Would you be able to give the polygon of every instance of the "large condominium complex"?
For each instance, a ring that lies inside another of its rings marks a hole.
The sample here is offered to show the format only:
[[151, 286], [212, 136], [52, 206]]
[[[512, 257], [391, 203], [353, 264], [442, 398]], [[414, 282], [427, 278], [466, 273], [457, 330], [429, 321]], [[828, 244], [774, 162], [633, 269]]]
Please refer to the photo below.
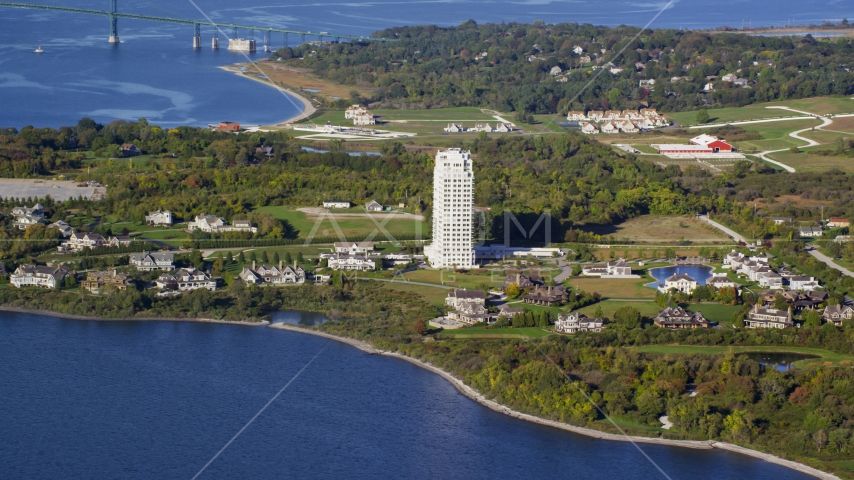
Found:
[[465, 152], [458, 149], [440, 150], [436, 156], [434, 170], [432, 244], [424, 249], [431, 266], [438, 268], [446, 268], [450, 267], [469, 268], [473, 266], [474, 253], [472, 248], [473, 186], [473, 176], [470, 152]]

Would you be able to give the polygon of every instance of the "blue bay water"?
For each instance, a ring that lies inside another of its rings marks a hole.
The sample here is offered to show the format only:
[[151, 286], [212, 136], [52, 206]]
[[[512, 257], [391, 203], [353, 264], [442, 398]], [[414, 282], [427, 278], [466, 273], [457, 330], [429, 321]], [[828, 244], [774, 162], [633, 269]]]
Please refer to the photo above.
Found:
[[[143, 117], [165, 126], [202, 125], [228, 120], [249, 124], [267, 124], [282, 121], [298, 113], [302, 106], [270, 88], [215, 68], [247, 59], [241, 55], [225, 51], [226, 41], [218, 52], [210, 50], [211, 29], [202, 29], [202, 50], [191, 50], [192, 26], [119, 19], [120, 46], [107, 45], [109, 25], [106, 17], [44, 11], [0, 8], [0, 126], [56, 126], [73, 124], [86, 115], [102, 122]], [[420, 24], [455, 25], [471, 18], [479, 22], [574, 22], [607, 25], [646, 25], [668, 2], [660, 1], [618, 0], [604, 4], [597, 0], [507, 0], [485, 1], [447, 0], [371, 0], [359, 2], [328, 0], [292, 3], [245, 0], [238, 3], [221, 0], [200, 0], [194, 3], [214, 21], [359, 35], [394, 26]], [[837, 0], [721, 0], [709, 5], [680, 0], [664, 11], [650, 26], [675, 28], [738, 27], [742, 24], [765, 25], [808, 24], [847, 17], [854, 20], [854, 4]], [[189, 1], [142, 0], [133, 2], [120, 0], [118, 8], [122, 12], [195, 19], [205, 18]], [[32, 0], [37, 3], [109, 10], [109, 0], [78, 0], [71, 2]], [[279, 35], [273, 37], [274, 47], [284, 43]], [[264, 52], [248, 55], [252, 59], [264, 58]], [[40, 44], [45, 54], [31, 53]], [[249, 36], [249, 32], [239, 31], [238, 36]], [[291, 35], [290, 44], [299, 41]]]
[[[63, 320], [34, 315], [0, 312], [0, 479], [58, 478], [191, 479], [314, 355], [321, 354], [198, 478], [395, 478], [502, 479], [506, 478], [577, 479], [656, 479], [664, 476], [629, 443], [597, 440], [513, 419], [471, 402], [438, 376], [401, 360], [362, 353], [351, 346], [308, 335], [262, 327], [164, 322], [107, 322]], [[799, 480], [811, 477], [756, 459], [718, 450], [702, 451], [653, 445], [640, 446], [671, 479], [706, 479]]]

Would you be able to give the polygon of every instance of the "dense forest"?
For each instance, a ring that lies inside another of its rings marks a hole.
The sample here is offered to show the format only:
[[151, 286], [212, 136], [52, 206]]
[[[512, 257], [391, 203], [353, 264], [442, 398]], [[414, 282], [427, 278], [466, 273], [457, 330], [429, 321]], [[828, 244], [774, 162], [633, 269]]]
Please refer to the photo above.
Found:
[[[545, 114], [585, 109], [637, 108], [643, 101], [666, 112], [705, 106], [742, 106], [750, 103], [825, 95], [853, 93], [854, 81], [854, 40], [844, 37], [823, 41], [810, 37], [769, 37], [732, 33], [709, 33], [667, 29], [642, 31], [634, 27], [600, 27], [587, 24], [484, 24], [467, 21], [456, 27], [419, 26], [399, 27], [376, 32], [374, 36], [399, 39], [395, 42], [311, 44], [277, 50], [272, 57], [294, 66], [311, 68], [315, 74], [341, 84], [364, 87], [375, 92], [366, 101], [381, 107], [418, 108], [461, 106], [490, 107], [500, 111]], [[749, 81], [749, 89], [723, 83], [713, 92], [703, 92], [707, 77], [732, 73]], [[655, 79], [655, 88], [640, 87], [640, 80]], [[612, 75], [610, 64], [624, 69]], [[560, 67], [561, 74], [552, 74], [553, 67]], [[672, 77], [685, 77], [672, 83]]]

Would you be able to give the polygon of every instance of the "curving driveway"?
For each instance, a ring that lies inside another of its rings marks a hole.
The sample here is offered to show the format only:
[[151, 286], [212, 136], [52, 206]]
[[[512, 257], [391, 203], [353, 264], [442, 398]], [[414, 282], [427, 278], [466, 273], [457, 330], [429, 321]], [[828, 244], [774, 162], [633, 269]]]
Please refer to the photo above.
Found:
[[708, 223], [712, 226], [720, 230], [725, 233], [738, 242], [742, 242], [746, 244], [750, 243], [747, 239], [734, 231], [712, 220], [706, 215], [701, 215], [697, 218]]

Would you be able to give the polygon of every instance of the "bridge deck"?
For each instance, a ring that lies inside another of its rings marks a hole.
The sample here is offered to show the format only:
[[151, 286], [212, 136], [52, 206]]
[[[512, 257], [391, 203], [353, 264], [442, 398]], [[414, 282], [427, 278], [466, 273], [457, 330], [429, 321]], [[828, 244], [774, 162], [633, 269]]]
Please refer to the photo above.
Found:
[[58, 6], [9, 2], [0, 2], [0, 7], [47, 10], [74, 13], [106, 16], [116, 18], [122, 18], [192, 25], [208, 25], [219, 29], [223, 28], [292, 34], [307, 35], [322, 38], [346, 38], [350, 40], [379, 41], [396, 41], [393, 39], [388, 39], [360, 36], [351, 37], [351, 35], [326, 32], [316, 32], [268, 27], [213, 22], [205, 20], [196, 20], [116, 12], [112, 12], [105, 10], [98, 10]]

